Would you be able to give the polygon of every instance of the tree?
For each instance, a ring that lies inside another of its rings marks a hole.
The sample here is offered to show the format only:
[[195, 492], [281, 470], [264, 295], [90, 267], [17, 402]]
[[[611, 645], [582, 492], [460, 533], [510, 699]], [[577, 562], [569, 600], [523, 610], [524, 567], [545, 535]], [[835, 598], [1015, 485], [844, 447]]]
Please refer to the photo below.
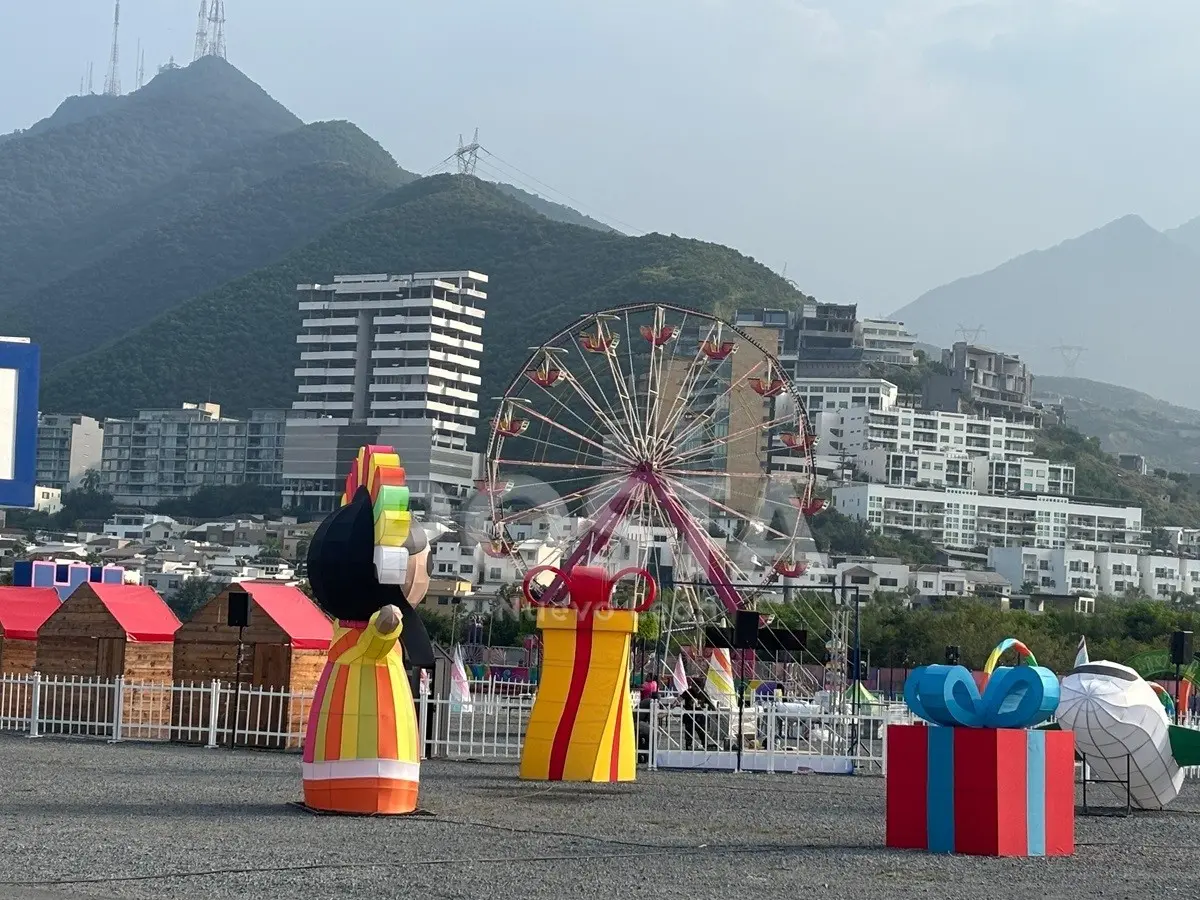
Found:
[[80, 486], [83, 491], [94, 494], [101, 494], [101, 480], [99, 471], [94, 468], [89, 468], [83, 475]]
[[181, 621], [186, 622], [202, 607], [214, 597], [223, 589], [224, 585], [205, 578], [196, 577], [185, 580], [178, 590], [167, 599], [167, 604]]
[[277, 538], [267, 538], [262, 543], [256, 558], [258, 560], [277, 559], [282, 557], [283, 551], [282, 545]]

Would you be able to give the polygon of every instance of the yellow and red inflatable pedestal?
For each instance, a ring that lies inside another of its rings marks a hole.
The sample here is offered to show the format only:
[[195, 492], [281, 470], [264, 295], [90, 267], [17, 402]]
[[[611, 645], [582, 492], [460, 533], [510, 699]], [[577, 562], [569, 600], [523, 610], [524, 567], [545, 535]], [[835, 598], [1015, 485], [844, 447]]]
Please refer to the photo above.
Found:
[[415, 708], [399, 645], [400, 625], [386, 635], [376, 628], [377, 612], [369, 623], [339, 622], [325, 669], [315, 691], [302, 760], [304, 805], [313, 810], [359, 815], [395, 815], [411, 813], [418, 809], [419, 759]]
[[935, 852], [993, 856], [1066, 856], [1074, 853], [1074, 739], [1070, 731], [909, 725], [889, 725], [887, 735], [886, 816], [886, 846]]
[[637, 632], [638, 613], [629, 609], [596, 609], [591, 613], [571, 607], [541, 607], [537, 613], [537, 624], [544, 637], [540, 684], [526, 732], [519, 777], [529, 780], [600, 782], [634, 781], [636, 776], [636, 739], [631, 705], [629, 673], [631, 638]]

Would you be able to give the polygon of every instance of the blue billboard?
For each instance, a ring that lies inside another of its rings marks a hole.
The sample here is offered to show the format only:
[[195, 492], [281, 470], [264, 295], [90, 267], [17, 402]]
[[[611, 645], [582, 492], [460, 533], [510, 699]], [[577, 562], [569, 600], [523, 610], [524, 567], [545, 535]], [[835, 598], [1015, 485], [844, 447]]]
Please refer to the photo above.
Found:
[[29, 507], [34, 506], [38, 418], [38, 392], [40, 361], [39, 347], [27, 341], [0, 337], [0, 506]]

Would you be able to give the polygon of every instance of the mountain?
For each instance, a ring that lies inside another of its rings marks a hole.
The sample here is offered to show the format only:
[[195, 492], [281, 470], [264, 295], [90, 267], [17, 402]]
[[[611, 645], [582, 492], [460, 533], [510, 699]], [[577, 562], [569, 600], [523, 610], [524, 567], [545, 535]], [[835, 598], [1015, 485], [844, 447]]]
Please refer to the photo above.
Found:
[[495, 183], [496, 188], [521, 202], [537, 212], [552, 220], [568, 224], [573, 224], [608, 232], [617, 230], [602, 222], [566, 206], [550, 201], [508, 183]]
[[925, 341], [949, 347], [959, 326], [984, 329], [983, 344], [1022, 355], [1036, 374], [1063, 371], [1062, 344], [1085, 347], [1077, 367], [1079, 373], [1132, 386], [1183, 405], [1194, 399], [1194, 335], [1200, 332], [1200, 309], [1194, 301], [1200, 286], [1200, 252], [1152, 228], [1137, 216], [1128, 216], [1052, 248], [1026, 253], [990, 271], [961, 279], [928, 292], [893, 314]]
[[8, 290], [19, 290], [49, 273], [62, 261], [52, 251], [66, 234], [134, 195], [152, 192], [210, 158], [297, 128], [303, 123], [239, 71], [216, 57], [205, 57], [185, 69], [165, 70], [139, 91], [111, 101], [102, 111], [57, 127], [28, 132], [0, 144], [0, 279]]
[[93, 349], [99, 344], [122, 336], [187, 299], [268, 264], [322, 234], [326, 229], [377, 200], [389, 184], [344, 162], [322, 162], [289, 171], [275, 179], [251, 187], [138, 237], [127, 247], [0, 307], [8, 332], [33, 336], [40, 344], [45, 368]]
[[578, 316], [620, 303], [656, 300], [730, 312], [738, 305], [792, 306], [804, 296], [765, 267], [723, 246], [656, 234], [634, 237], [551, 221], [489, 184], [463, 176], [435, 176], [401, 187], [375, 203], [371, 210], [330, 229], [326, 234], [274, 264], [186, 302], [106, 346], [52, 369], [43, 379], [43, 408], [80, 410], [95, 415], [125, 414], [138, 407], [173, 406], [192, 397], [212, 397], [231, 411], [290, 405], [295, 395], [296, 335], [299, 325], [296, 284], [329, 280], [336, 273], [433, 271], [468, 267], [490, 275], [482, 376], [486, 391], [506, 382], [524, 362], [524, 347], [535, 345]]
[[26, 129], [0, 135], [0, 143], [25, 135], [34, 135], [79, 122], [106, 111], [114, 104], [119, 102], [119, 98], [110, 97], [106, 95], [86, 94], [66, 98], [51, 116], [41, 120]]
[[1200, 411], [1170, 404], [1138, 391], [1089, 379], [1041, 376], [1034, 380], [1039, 397], [1063, 404], [1069, 424], [1084, 433], [1098, 438], [1104, 450], [1110, 453], [1135, 453], [1145, 456], [1151, 468], [1164, 468], [1172, 471], [1200, 473]]

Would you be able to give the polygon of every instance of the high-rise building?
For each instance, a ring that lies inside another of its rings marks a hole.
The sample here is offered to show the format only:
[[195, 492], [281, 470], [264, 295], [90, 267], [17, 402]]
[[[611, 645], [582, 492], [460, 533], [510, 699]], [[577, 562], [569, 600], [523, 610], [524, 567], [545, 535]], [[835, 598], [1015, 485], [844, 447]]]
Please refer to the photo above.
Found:
[[37, 485], [63, 490], [78, 485], [87, 470], [99, 468], [101, 462], [103, 434], [100, 422], [93, 418], [81, 415], [39, 414], [38, 421], [36, 468]]
[[327, 511], [337, 504], [349, 465], [359, 446], [369, 443], [392, 445], [399, 451], [416, 504], [443, 513], [468, 494], [480, 472], [479, 456], [466, 448], [477, 429], [486, 275], [467, 270], [403, 275], [341, 275], [328, 284], [299, 284], [302, 327], [297, 339], [301, 352], [297, 369], [298, 395], [288, 420], [284, 460], [284, 504], [291, 507]]
[[253, 410], [248, 420], [222, 416], [219, 404], [185, 404], [179, 409], [140, 410], [133, 419], [105, 419], [100, 477], [102, 490], [112, 495], [117, 504], [150, 507], [165, 500], [189, 496], [203, 486], [229, 486], [251, 482], [274, 488], [280, 486], [282, 443], [280, 439], [285, 413], [281, 410]]

